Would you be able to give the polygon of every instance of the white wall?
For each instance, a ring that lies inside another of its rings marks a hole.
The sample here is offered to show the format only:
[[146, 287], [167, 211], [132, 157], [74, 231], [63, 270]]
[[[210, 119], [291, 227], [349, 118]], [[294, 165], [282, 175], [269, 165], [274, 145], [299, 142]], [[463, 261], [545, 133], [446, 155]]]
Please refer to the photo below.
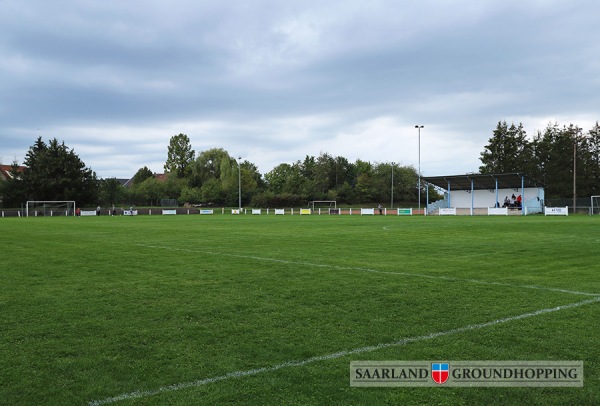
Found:
[[[498, 201], [502, 207], [506, 195], [510, 198], [514, 193], [515, 197], [522, 193], [522, 201], [524, 202], [537, 197], [543, 199], [543, 188], [525, 188], [524, 194], [520, 188], [518, 190], [512, 189], [498, 189]], [[473, 193], [473, 207], [475, 208], [494, 207], [496, 203], [496, 190], [475, 190]], [[458, 208], [471, 208], [472, 204], [472, 195], [470, 191], [458, 190], [450, 190], [450, 206]]]

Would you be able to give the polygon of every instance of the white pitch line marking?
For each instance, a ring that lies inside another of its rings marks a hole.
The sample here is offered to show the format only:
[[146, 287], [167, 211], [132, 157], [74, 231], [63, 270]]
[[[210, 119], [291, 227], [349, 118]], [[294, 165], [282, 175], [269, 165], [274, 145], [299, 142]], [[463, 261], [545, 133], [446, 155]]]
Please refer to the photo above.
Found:
[[538, 290], [555, 292], [594, 297], [600, 296], [600, 293], [595, 293], [576, 291], [564, 289], [544, 287], [535, 285], [522, 285], [498, 282], [483, 281], [475, 279], [459, 278], [444, 276], [437, 276], [417, 273], [382, 271], [368, 268], [356, 267], [350, 267], [315, 263], [300, 261], [291, 261], [272, 258], [227, 253], [223, 253], [164, 246], [137, 244], [138, 246], [147, 248], [199, 253], [217, 256], [221, 256], [246, 259], [251, 259], [259, 261], [281, 263], [289, 265], [298, 265], [341, 270], [348, 270], [383, 274], [396, 275], [436, 280], [440, 280], [456, 282], [467, 282], [477, 284], [499, 286], [517, 288]]
[[541, 315], [574, 308], [600, 302], [600, 296], [588, 300], [550, 308], [546, 308], [516, 316], [508, 317], [478, 324], [473, 324], [458, 328], [419, 336], [405, 338], [389, 343], [384, 343], [331, 353], [302, 360], [289, 361], [271, 366], [249, 370], [231, 372], [220, 376], [164, 386], [154, 390], [138, 391], [122, 394], [117, 396], [89, 402], [89, 406], [98, 406], [110, 404], [120, 401], [136, 399], [148, 397], [163, 393], [177, 391], [183, 389], [203, 386], [208, 384], [231, 379], [277, 371], [284, 368], [301, 367], [316, 362], [337, 359], [345, 356], [366, 353], [388, 348], [404, 346], [413, 343], [485, 328]]

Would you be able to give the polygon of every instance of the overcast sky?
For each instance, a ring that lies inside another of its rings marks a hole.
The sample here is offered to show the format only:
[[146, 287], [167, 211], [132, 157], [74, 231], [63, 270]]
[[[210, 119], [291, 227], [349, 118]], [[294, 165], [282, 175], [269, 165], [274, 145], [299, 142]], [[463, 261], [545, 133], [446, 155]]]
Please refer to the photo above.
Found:
[[37, 138], [63, 140], [100, 178], [131, 178], [143, 165], [162, 173], [171, 136], [181, 133], [187, 134], [196, 153], [216, 147], [256, 164], [263, 175], [281, 163], [290, 163], [323, 153], [374, 162], [395, 162], [419, 168], [419, 145], [416, 124], [423, 125], [420, 141], [420, 167], [424, 176], [451, 175], [479, 171], [479, 157], [499, 120], [523, 124], [530, 137], [553, 121], [565, 126], [573, 122], [588, 131], [600, 117], [600, 2], [593, 0], [462, 0], [342, 1], [112, 0], [0, 0], [0, 163], [9, 164], [16, 159], [20, 163]]

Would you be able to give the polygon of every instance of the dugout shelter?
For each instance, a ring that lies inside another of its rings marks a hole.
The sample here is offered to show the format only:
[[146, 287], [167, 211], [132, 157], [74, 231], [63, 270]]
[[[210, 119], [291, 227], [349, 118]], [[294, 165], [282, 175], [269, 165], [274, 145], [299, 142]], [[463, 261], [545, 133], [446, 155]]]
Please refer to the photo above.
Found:
[[422, 179], [426, 182], [427, 196], [429, 195], [429, 187], [433, 185], [439, 190], [443, 191], [444, 199], [427, 205], [427, 213], [431, 214], [440, 208], [455, 208], [463, 214], [488, 214], [487, 208], [503, 207], [505, 198], [514, 196], [521, 196], [521, 202], [519, 206], [514, 205], [510, 208], [511, 214], [530, 214], [543, 212], [544, 202], [544, 188], [541, 183], [521, 173], [508, 173], [504, 174], [476, 174], [454, 175], [423, 177]]

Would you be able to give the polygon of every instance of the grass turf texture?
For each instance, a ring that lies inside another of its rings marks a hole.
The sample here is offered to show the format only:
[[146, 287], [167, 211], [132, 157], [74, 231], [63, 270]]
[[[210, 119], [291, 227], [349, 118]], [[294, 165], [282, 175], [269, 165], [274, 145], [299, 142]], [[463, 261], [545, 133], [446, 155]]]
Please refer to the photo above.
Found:
[[[0, 338], [0, 404], [85, 404], [96, 401], [121, 405], [174, 404], [597, 404], [600, 399], [600, 348], [598, 344], [600, 302], [393, 346], [320, 360], [315, 357], [449, 331], [599, 297], [600, 217], [540, 217], [244, 216], [178, 216], [1, 219], [0, 224]], [[349, 387], [350, 360], [585, 360], [585, 387], [579, 388], [355, 388]], [[266, 370], [233, 378], [230, 373], [262, 369]], [[301, 365], [285, 365], [289, 361], [308, 361]], [[592, 293], [594, 297], [559, 290]], [[214, 377], [226, 377], [214, 382], [201, 382]]]

